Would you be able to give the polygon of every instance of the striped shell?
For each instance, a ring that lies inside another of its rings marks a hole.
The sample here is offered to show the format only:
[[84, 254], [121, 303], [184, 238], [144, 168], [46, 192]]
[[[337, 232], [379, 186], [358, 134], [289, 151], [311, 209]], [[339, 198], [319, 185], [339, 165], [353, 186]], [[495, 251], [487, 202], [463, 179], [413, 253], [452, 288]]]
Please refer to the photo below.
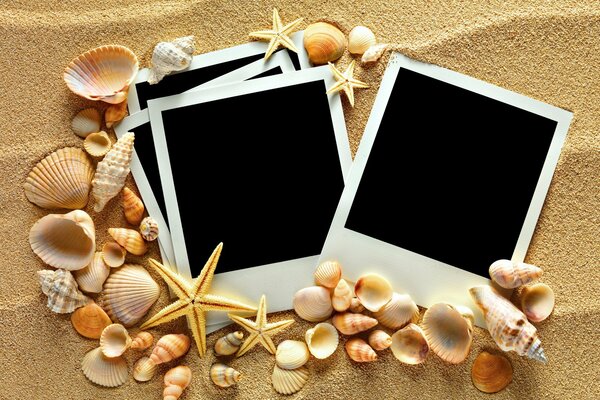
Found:
[[112, 142], [105, 131], [99, 131], [101, 132], [90, 133], [85, 139], [83, 145], [87, 153], [94, 157], [101, 157], [108, 153], [112, 146]]
[[243, 333], [240, 331], [236, 331], [228, 334], [218, 339], [215, 343], [214, 350], [217, 355], [232, 355], [238, 350], [241, 345], [243, 337]]
[[542, 269], [536, 266], [530, 264], [514, 262], [510, 260], [498, 260], [491, 265], [489, 269], [490, 277], [503, 288], [514, 288], [525, 285], [542, 276]]
[[333, 324], [342, 334], [349, 335], [353, 335], [367, 330], [377, 325], [377, 320], [373, 318], [360, 314], [346, 312], [344, 313], [336, 314], [332, 319]]
[[513, 373], [512, 366], [507, 358], [501, 355], [496, 355], [483, 351], [478, 355], [473, 364], [471, 372], [472, 382], [477, 389], [485, 393], [495, 393], [500, 391], [506, 387], [512, 381]]
[[103, 285], [110, 272], [110, 267], [106, 265], [102, 257], [102, 252], [96, 252], [92, 260], [88, 266], [74, 272], [74, 277], [78, 284], [79, 288], [83, 291], [91, 293], [99, 293], [103, 290]]
[[342, 312], [346, 311], [350, 307], [353, 296], [352, 290], [344, 279], [340, 279], [338, 283], [333, 292], [333, 295], [331, 300], [333, 308], [338, 312]]
[[304, 46], [312, 63], [316, 65], [320, 65], [337, 60], [343, 55], [347, 45], [347, 41], [345, 35], [336, 27], [328, 23], [322, 22], [318, 22], [308, 26], [304, 31]]
[[130, 347], [132, 340], [124, 326], [120, 324], [111, 324], [104, 329], [100, 338], [100, 347], [104, 355], [108, 357], [117, 357], [121, 355]]
[[77, 136], [84, 138], [86, 138], [89, 134], [100, 131], [101, 125], [101, 117], [100, 113], [97, 109], [93, 108], [88, 108], [80, 111], [75, 115], [72, 121], [71, 125], [72, 129]]
[[240, 372], [224, 364], [220, 363], [216, 363], [211, 366], [210, 373], [210, 377], [214, 384], [220, 387], [225, 388], [235, 385], [241, 378]]
[[374, 330], [369, 334], [368, 338], [368, 342], [371, 347], [375, 350], [381, 351], [386, 349], [391, 346], [392, 340], [389, 334], [382, 330]]
[[145, 208], [142, 201], [130, 188], [124, 187], [122, 193], [122, 200], [124, 215], [128, 223], [135, 226], [139, 225], [142, 219], [144, 214]]
[[190, 368], [186, 366], [181, 365], [167, 371], [163, 380], [165, 387], [163, 391], [163, 400], [175, 400], [179, 399], [183, 391], [188, 387], [191, 382], [192, 376], [192, 372]]
[[310, 354], [306, 344], [303, 342], [291, 340], [284, 340], [277, 346], [276, 357], [276, 363], [281, 368], [290, 370], [298, 368], [304, 365], [309, 360]]
[[333, 311], [329, 290], [320, 286], [312, 286], [300, 290], [294, 295], [293, 302], [293, 308], [298, 315], [305, 320], [312, 322], [316, 322], [323, 321], [330, 317]]
[[378, 357], [374, 350], [362, 339], [358, 338], [353, 338], [346, 341], [345, 348], [347, 353], [351, 359], [357, 362], [369, 362], [376, 361]]
[[348, 49], [350, 53], [358, 55], [362, 55], [366, 51], [372, 46], [376, 44], [376, 39], [374, 34], [369, 28], [362, 26], [356, 26], [350, 31], [348, 41]]
[[393, 293], [392, 299], [377, 312], [372, 315], [380, 322], [380, 324], [388, 328], [396, 330], [401, 328], [411, 322], [416, 322], [419, 318], [420, 315], [419, 310], [416, 304], [409, 295], [403, 294]]
[[160, 364], [165, 363], [182, 356], [189, 350], [191, 342], [188, 336], [183, 334], [169, 334], [162, 337], [156, 344], [150, 357], [156, 364]]
[[155, 375], [158, 368], [156, 364], [148, 357], [142, 357], [134, 363], [133, 372], [133, 376], [136, 381], [141, 382], [145, 382], [151, 380]]
[[131, 345], [131, 349], [144, 350], [150, 347], [153, 343], [154, 339], [152, 334], [148, 332], [143, 331], [138, 333], [132, 341]]
[[314, 273], [315, 282], [317, 285], [326, 287], [332, 289], [336, 287], [341, 278], [342, 273], [342, 269], [340, 264], [336, 261], [326, 261], [318, 265]]
[[272, 383], [273, 387], [278, 393], [288, 395], [295, 393], [302, 389], [308, 380], [309, 373], [308, 369], [304, 366], [294, 370], [289, 370], [283, 369], [275, 365], [272, 375]]
[[99, 339], [103, 330], [112, 323], [108, 316], [101, 307], [94, 303], [90, 303], [85, 306], [77, 309], [71, 314], [71, 322], [75, 330], [81, 335], [87, 338], [94, 339]]
[[113, 239], [130, 253], [134, 255], [144, 255], [147, 251], [147, 247], [146, 243], [140, 233], [136, 231], [131, 229], [121, 228], [109, 228], [108, 232]]
[[147, 217], [142, 220], [139, 229], [141, 234], [143, 238], [147, 241], [153, 241], [157, 239], [159, 234], [159, 229], [157, 221], [151, 217]]
[[472, 339], [472, 325], [470, 321], [461, 314], [461, 312], [451, 305], [443, 303], [437, 303], [428, 309], [425, 313], [423, 319], [423, 330], [432, 351], [445, 361], [450, 363], [457, 364], [465, 360], [471, 347]]
[[37, 272], [43, 293], [48, 296], [47, 305], [50, 310], [57, 313], [71, 313], [76, 309], [89, 303], [93, 300], [82, 294], [78, 289], [78, 285], [70, 272], [62, 269], [56, 270], [43, 270]]
[[102, 352], [101, 348], [97, 348], [87, 353], [84, 357], [81, 365], [84, 375], [92, 382], [105, 387], [116, 387], [121, 385], [127, 381], [128, 377], [128, 369], [126, 361], [123, 357], [118, 357], [110, 358], [105, 356]]

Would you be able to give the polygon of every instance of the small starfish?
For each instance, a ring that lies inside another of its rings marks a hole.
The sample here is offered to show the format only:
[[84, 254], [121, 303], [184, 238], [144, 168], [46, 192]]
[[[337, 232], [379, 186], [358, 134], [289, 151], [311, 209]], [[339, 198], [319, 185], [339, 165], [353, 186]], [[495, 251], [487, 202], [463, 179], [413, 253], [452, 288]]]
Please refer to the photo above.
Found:
[[277, 9], [273, 8], [273, 26], [272, 30], [268, 30], [252, 32], [249, 34], [251, 38], [270, 42], [264, 59], [267, 60], [277, 48], [281, 45], [288, 49], [298, 53], [298, 50], [292, 41], [288, 36], [304, 18], [300, 18], [282, 27], [282, 22], [279, 16]]
[[353, 77], [355, 62], [354, 59], [348, 67], [344, 73], [340, 72], [332, 63], [328, 63], [337, 81], [337, 83], [329, 89], [328, 89], [326, 93], [334, 93], [343, 90], [348, 98], [349, 101], [352, 107], [354, 107], [354, 88], [367, 88], [370, 86], [365, 83], [354, 78]]
[[266, 310], [266, 299], [265, 295], [262, 295], [258, 309], [256, 319], [254, 322], [244, 318], [234, 315], [229, 314], [229, 318], [247, 330], [251, 334], [243, 343], [236, 354], [236, 357], [240, 357], [253, 347], [259, 342], [272, 354], [275, 354], [276, 348], [270, 336], [276, 334], [295, 322], [294, 320], [285, 320], [272, 323], [267, 323]]
[[157, 326], [185, 315], [197, 346], [199, 354], [202, 358], [206, 351], [205, 311], [257, 311], [255, 308], [242, 303], [219, 296], [213, 295], [207, 293], [210, 287], [223, 245], [221, 242], [215, 249], [197, 278], [191, 282], [164, 266], [154, 259], [149, 260], [151, 266], [157, 271], [179, 299], [164, 308], [143, 324], [139, 329], [144, 329]]

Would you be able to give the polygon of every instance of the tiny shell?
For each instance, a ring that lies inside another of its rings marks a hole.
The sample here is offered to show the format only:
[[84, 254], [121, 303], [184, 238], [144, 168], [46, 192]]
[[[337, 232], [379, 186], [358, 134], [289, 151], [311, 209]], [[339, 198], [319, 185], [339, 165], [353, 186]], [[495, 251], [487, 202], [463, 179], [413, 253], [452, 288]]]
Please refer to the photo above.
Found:
[[100, 347], [104, 355], [111, 358], [121, 356], [130, 346], [132, 341], [127, 331], [123, 325], [119, 324], [111, 324], [104, 329], [100, 338]]
[[332, 320], [333, 325], [343, 334], [348, 335], [353, 335], [357, 333], [365, 331], [377, 325], [377, 320], [373, 318], [360, 314], [355, 314], [346, 312], [344, 313], [336, 314]]
[[373, 312], [377, 312], [390, 301], [393, 295], [393, 291], [389, 282], [381, 276], [376, 274], [368, 274], [360, 277], [356, 282], [354, 290], [357, 297], [366, 309]]
[[328, 323], [319, 323], [313, 328], [306, 331], [305, 340], [308, 348], [311, 354], [318, 359], [325, 359], [332, 355], [338, 347], [339, 337], [338, 333], [335, 327]]
[[529, 321], [536, 322], [540, 322], [546, 319], [553, 311], [555, 303], [555, 296], [553, 290], [547, 285], [543, 283], [538, 283], [524, 288], [521, 294], [521, 303], [522, 309]]
[[93, 293], [99, 293], [102, 291], [103, 285], [110, 273], [110, 269], [104, 262], [102, 258], [102, 253], [96, 252], [90, 264], [84, 268], [74, 272], [74, 276], [80, 289], [86, 292]]
[[417, 322], [420, 315], [419, 310], [416, 304], [409, 295], [394, 293], [391, 300], [373, 315], [381, 325], [391, 329], [399, 329], [411, 322]]
[[326, 287], [331, 289], [335, 288], [340, 280], [342, 273], [341, 265], [335, 261], [326, 261], [318, 265], [314, 273], [315, 282], [317, 285]]
[[324, 22], [318, 22], [308, 26], [304, 31], [304, 46], [312, 63], [318, 65], [325, 64], [336, 60], [342, 56], [347, 46], [347, 41], [345, 36], [339, 29], [332, 25]]
[[382, 330], [375, 330], [369, 334], [368, 341], [369, 345], [375, 350], [381, 351], [386, 349], [391, 346], [392, 340], [389, 334]]
[[498, 260], [491, 265], [489, 269], [490, 277], [503, 288], [514, 288], [525, 285], [542, 276], [542, 269], [536, 266], [530, 264], [514, 262], [510, 260]]
[[429, 345], [421, 328], [412, 323], [393, 334], [391, 349], [395, 357], [400, 361], [407, 364], [414, 365], [424, 362], [429, 352]]
[[101, 132], [90, 133], [85, 139], [83, 145], [87, 153], [94, 157], [101, 157], [105, 155], [109, 151], [112, 146], [112, 142], [105, 131], [99, 131]]
[[156, 364], [148, 357], [142, 357], [134, 363], [133, 372], [133, 376], [136, 381], [141, 382], [145, 382], [151, 380], [155, 375], [158, 368]]
[[508, 359], [501, 355], [494, 355], [484, 351], [478, 355], [473, 364], [471, 372], [472, 382], [476, 388], [485, 393], [495, 393], [500, 391], [506, 387], [512, 381], [513, 371], [512, 367]]
[[243, 332], [239, 331], [235, 331], [228, 334], [222, 337], [216, 341], [214, 348], [216, 355], [231, 355], [235, 353], [239, 348], [242, 342], [243, 336]]
[[108, 316], [101, 307], [94, 303], [91, 303], [83, 307], [76, 309], [71, 316], [71, 322], [75, 330], [81, 335], [87, 338], [94, 339], [99, 339], [103, 330], [112, 323]]
[[105, 356], [102, 352], [101, 348], [97, 348], [85, 354], [82, 363], [82, 370], [85, 376], [91, 381], [99, 385], [107, 387], [116, 387], [121, 385], [127, 381], [128, 377], [128, 369], [126, 361], [123, 357], [118, 357], [110, 358]]
[[210, 377], [214, 384], [220, 387], [225, 388], [235, 385], [241, 378], [240, 372], [224, 364], [220, 363], [216, 363], [211, 366], [210, 373]]
[[172, 72], [184, 70], [189, 67], [192, 59], [192, 55], [195, 49], [194, 40], [194, 36], [187, 36], [178, 38], [170, 42], [161, 42], [156, 45], [153, 51], [152, 60], [152, 67], [149, 75], [148, 82], [151, 85], [159, 82], [167, 75]]
[[133, 225], [139, 225], [143, 217], [144, 212], [145, 208], [142, 201], [130, 188], [124, 187], [122, 193], [122, 198], [124, 215], [127, 222]]
[[192, 376], [192, 372], [190, 368], [186, 366], [181, 365], [167, 371], [164, 377], [164, 383], [165, 387], [163, 391], [163, 400], [175, 400], [179, 399], [183, 391], [188, 387], [191, 382]]
[[302, 319], [312, 322], [317, 322], [325, 320], [330, 317], [333, 311], [329, 292], [326, 288], [319, 286], [312, 286], [300, 290], [294, 295], [293, 306], [295, 311]]
[[140, 233], [136, 231], [131, 229], [121, 228], [109, 228], [108, 232], [111, 236], [116, 242], [127, 250], [131, 254], [140, 256], [147, 252], [147, 246], [143, 238]]
[[375, 44], [367, 49], [362, 56], [361, 61], [362, 64], [368, 64], [377, 62], [382, 57], [384, 53], [387, 49], [389, 45], [387, 44]]
[[127, 101], [126, 98], [123, 102], [109, 106], [106, 110], [104, 115], [105, 119], [105, 125], [109, 128], [113, 127], [114, 124], [121, 121], [127, 114]]
[[131, 349], [144, 350], [150, 347], [153, 343], [154, 339], [152, 334], [148, 332], [144, 331], [140, 331], [135, 337], [132, 341], [131, 345]]
[[108, 242], [103, 245], [101, 256], [108, 267], [115, 268], [122, 266], [125, 262], [126, 250], [117, 243], [113, 242]]
[[38, 276], [43, 293], [48, 296], [47, 307], [54, 312], [59, 313], [70, 313], [80, 307], [84, 306], [92, 301], [90, 298], [82, 294], [78, 289], [78, 285], [70, 272], [62, 269], [56, 270], [46, 270], [38, 271]]
[[353, 338], [346, 341], [345, 348], [347, 353], [351, 359], [357, 362], [369, 362], [376, 361], [378, 357], [374, 350], [363, 340], [359, 338]]
[[459, 310], [449, 304], [441, 303], [437, 303], [428, 309], [425, 313], [423, 319], [423, 330], [432, 351], [445, 361], [450, 363], [457, 364], [465, 360], [468, 355], [472, 341], [472, 326], [471, 321], [463, 316]]
[[182, 356], [189, 350], [191, 342], [188, 336], [183, 334], [169, 334], [162, 337], [156, 344], [150, 357], [156, 364], [160, 364], [165, 363]]
[[353, 297], [351, 300], [349, 308], [349, 312], [350, 311], [354, 313], [362, 313], [365, 309], [365, 308], [357, 297]]
[[286, 370], [275, 365], [272, 376], [272, 384], [274, 388], [278, 393], [288, 395], [295, 393], [302, 389], [308, 380], [309, 373], [308, 369], [304, 366], [294, 370]]
[[358, 55], [362, 55], [366, 51], [372, 46], [376, 44], [376, 39], [374, 34], [369, 28], [362, 26], [356, 26], [351, 30], [349, 34], [348, 45], [348, 49], [350, 53]]
[[343, 312], [347, 310], [350, 306], [353, 296], [352, 290], [345, 280], [341, 279], [338, 283], [334, 290], [332, 298], [332, 305], [335, 310], [339, 312]]
[[76, 114], [72, 121], [72, 129], [77, 136], [84, 138], [86, 138], [89, 134], [100, 131], [101, 125], [101, 117], [100, 113], [97, 109], [93, 108], [88, 108], [80, 111]]
[[142, 220], [139, 229], [141, 234], [143, 238], [147, 241], [153, 241], [157, 239], [159, 234], [159, 229], [157, 221], [151, 217], [147, 217]]
[[281, 368], [290, 370], [299, 368], [307, 362], [310, 356], [309, 350], [304, 342], [289, 340], [285, 340], [277, 346], [276, 357], [277, 365]]

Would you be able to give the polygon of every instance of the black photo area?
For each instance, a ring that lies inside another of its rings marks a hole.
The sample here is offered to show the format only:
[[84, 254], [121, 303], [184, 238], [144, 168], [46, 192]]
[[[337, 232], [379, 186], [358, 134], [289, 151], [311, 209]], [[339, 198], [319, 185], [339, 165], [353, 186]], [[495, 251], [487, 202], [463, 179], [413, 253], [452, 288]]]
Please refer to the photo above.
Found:
[[317, 81], [163, 111], [162, 115], [176, 193], [192, 275], [196, 276], [217, 244], [222, 241], [224, 245], [218, 273], [316, 255], [321, 251], [343, 187], [343, 178], [326, 90], [325, 81]]
[[489, 265], [495, 260], [512, 256], [556, 127], [557, 122], [521, 109], [403, 68], [399, 72], [345, 226], [349, 229], [487, 278]]

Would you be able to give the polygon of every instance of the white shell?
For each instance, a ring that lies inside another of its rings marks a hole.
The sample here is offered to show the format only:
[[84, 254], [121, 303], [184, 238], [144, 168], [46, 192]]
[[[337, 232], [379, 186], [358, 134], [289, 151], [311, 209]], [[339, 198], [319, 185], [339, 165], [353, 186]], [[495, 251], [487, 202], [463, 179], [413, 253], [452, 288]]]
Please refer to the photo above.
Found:
[[534, 265], [502, 259], [496, 261], [490, 266], [489, 271], [490, 277], [499, 285], [504, 288], [516, 288], [527, 284], [540, 277], [543, 273], [542, 269]]
[[156, 373], [158, 366], [148, 357], [142, 357], [134, 363], [133, 372], [133, 376], [135, 380], [140, 382], [144, 382], [148, 381], [152, 379]]
[[272, 376], [272, 384], [274, 388], [278, 393], [288, 395], [298, 392], [306, 383], [308, 379], [309, 373], [308, 369], [304, 366], [294, 370], [286, 370], [275, 365]]
[[83, 144], [84, 148], [88, 154], [95, 157], [99, 157], [103, 156], [108, 153], [112, 145], [112, 143], [108, 135], [104, 130], [99, 132], [91, 133], [85, 139]]
[[306, 344], [303, 342], [291, 340], [285, 340], [277, 346], [276, 357], [277, 365], [281, 368], [290, 370], [298, 368], [304, 365], [308, 361], [310, 354]]
[[392, 299], [377, 312], [373, 315], [378, 321], [382, 325], [388, 328], [396, 330], [401, 328], [411, 322], [416, 322], [419, 317], [419, 310], [416, 304], [409, 295], [403, 294], [393, 293]]
[[344, 279], [340, 279], [338, 283], [333, 292], [332, 300], [332, 305], [335, 310], [339, 312], [343, 312], [347, 310], [350, 306], [353, 295], [352, 289], [350, 287]]
[[142, 221], [139, 228], [141, 234], [143, 238], [147, 241], [153, 241], [157, 239], [159, 234], [159, 230], [158, 223], [154, 218], [150, 217], [145, 217]]
[[389, 45], [387, 44], [375, 44], [367, 49], [362, 56], [361, 61], [362, 64], [366, 64], [373, 63], [377, 62], [382, 56], [387, 49]]
[[296, 313], [302, 318], [311, 322], [318, 322], [323, 321], [330, 317], [333, 311], [329, 292], [326, 288], [319, 286], [312, 286], [300, 290], [294, 295], [293, 306]]
[[531, 322], [540, 322], [546, 319], [553, 311], [555, 303], [555, 296], [553, 290], [547, 285], [543, 283], [538, 283], [524, 288], [521, 294], [521, 305], [524, 313]]
[[127, 364], [123, 357], [107, 358], [102, 352], [101, 348], [96, 348], [85, 355], [82, 361], [82, 370], [85, 376], [91, 381], [99, 385], [107, 387], [116, 387], [121, 385], [127, 381], [128, 377], [128, 369]]
[[124, 263], [126, 255], [126, 250], [117, 243], [115, 242], [108, 242], [103, 245], [101, 256], [108, 267], [113, 268], [121, 267]]
[[393, 355], [400, 361], [407, 364], [414, 365], [424, 362], [429, 352], [429, 345], [421, 328], [412, 323], [393, 334], [391, 348]]
[[100, 131], [101, 125], [101, 117], [100, 113], [97, 109], [93, 108], [88, 108], [80, 111], [76, 114], [72, 121], [72, 129], [77, 136], [84, 138], [86, 138], [89, 134]]
[[105, 264], [101, 252], [96, 252], [90, 264], [84, 268], [74, 272], [74, 276], [80, 289], [86, 292], [93, 293], [99, 293], [102, 291], [103, 285], [110, 272], [110, 267]]
[[48, 296], [47, 305], [53, 312], [60, 313], [70, 313], [79, 307], [85, 306], [93, 300], [82, 294], [78, 289], [77, 283], [70, 272], [62, 269], [56, 270], [43, 270], [37, 272], [43, 293]]
[[325, 359], [332, 355], [338, 347], [339, 337], [337, 330], [334, 326], [328, 323], [319, 323], [313, 328], [306, 331], [305, 338], [310, 353], [315, 357], [319, 359]]
[[426, 311], [423, 318], [423, 330], [431, 350], [444, 360], [450, 363], [457, 364], [465, 360], [469, 353], [472, 341], [472, 323], [469, 315], [466, 319], [463, 315], [464, 311], [458, 310], [454, 307], [448, 304], [442, 303], [435, 304]]
[[120, 356], [130, 347], [132, 340], [124, 326], [120, 324], [111, 324], [104, 329], [100, 338], [100, 347], [104, 355], [111, 358]]
[[368, 274], [360, 277], [356, 282], [354, 290], [357, 297], [365, 308], [373, 312], [377, 312], [390, 301], [393, 295], [393, 291], [389, 282], [381, 276], [376, 274]]
[[194, 42], [194, 36], [187, 36], [178, 38], [170, 42], [160, 42], [155, 46], [152, 57], [152, 66], [147, 83], [155, 84], [162, 80], [162, 78], [172, 72], [183, 70], [189, 67], [192, 59], [192, 55], [195, 49]]
[[362, 55], [366, 51], [372, 46], [376, 44], [376, 39], [374, 34], [369, 28], [362, 26], [356, 26], [351, 30], [349, 34], [348, 49], [350, 53], [358, 55]]
[[336, 261], [326, 261], [318, 265], [314, 273], [315, 283], [320, 286], [323, 286], [329, 288], [335, 288], [339, 281], [341, 277], [342, 273], [341, 265]]

